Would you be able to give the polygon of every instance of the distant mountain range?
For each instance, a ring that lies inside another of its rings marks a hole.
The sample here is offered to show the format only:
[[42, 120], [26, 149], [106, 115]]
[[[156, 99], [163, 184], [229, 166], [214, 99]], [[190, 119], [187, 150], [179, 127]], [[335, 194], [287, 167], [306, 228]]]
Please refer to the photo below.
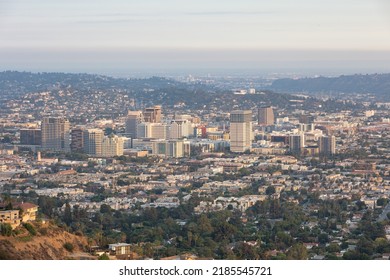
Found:
[[[10, 71], [0, 72], [0, 108], [4, 107], [8, 100], [22, 100], [27, 93], [49, 92], [61, 104], [88, 104], [103, 102], [111, 105], [115, 103], [115, 110], [112, 108], [104, 113], [111, 114], [118, 112], [123, 113], [135, 105], [126, 104], [122, 102], [116, 103], [126, 95], [126, 100], [134, 100], [134, 104], [141, 107], [159, 104], [166, 108], [172, 108], [177, 106], [193, 110], [208, 110], [212, 112], [223, 111], [227, 112], [233, 109], [255, 109], [260, 106], [272, 106], [282, 109], [296, 110], [297, 108], [307, 110], [318, 107], [330, 112], [351, 109], [356, 109], [358, 105], [341, 102], [337, 98], [327, 101], [321, 100], [314, 97], [308, 98], [292, 93], [300, 93], [304, 91], [313, 92], [323, 91], [328, 86], [326, 82], [333, 83], [331, 78], [292, 80], [287, 79], [275, 81], [272, 86], [275, 90], [262, 90], [257, 94], [235, 95], [232, 90], [220, 88], [213, 84], [199, 82], [193, 83], [186, 83], [159, 77], [153, 77], [146, 79], [136, 79], [114, 78], [100, 75], [57, 73], [34, 73]], [[311, 81], [316, 81], [318, 85], [309, 90], [304, 84], [305, 80], [309, 85]], [[333, 85], [341, 93], [344, 88]], [[351, 87], [356, 86], [356, 82], [350, 82]], [[349, 93], [354, 91], [345, 85]], [[368, 87], [363, 81], [361, 88]], [[387, 79], [390, 81], [390, 74]]]
[[330, 94], [347, 93], [352, 94], [354, 93], [365, 94], [369, 93], [375, 95], [378, 99], [383, 100], [390, 101], [390, 74], [383, 74], [361, 75], [356, 74], [356, 75], [343, 76], [330, 78], [328, 77], [308, 78], [296, 79], [279, 79], [273, 82], [269, 89], [280, 92], [291, 93], [303, 92], [308, 94], [312, 93], [323, 93]]
[[[185, 83], [170, 79], [159, 77], [153, 77], [145, 79], [137, 79], [115, 78], [100, 75], [86, 74], [52, 73], [34, 73], [26, 72], [6, 71], [0, 73], [0, 100], [13, 100], [23, 97], [26, 93], [43, 92], [48, 91], [52, 92], [59, 101], [64, 102], [68, 99], [76, 99], [80, 102], [92, 102], [88, 96], [97, 94], [104, 95], [107, 101], [111, 98], [115, 99], [116, 95], [125, 95], [136, 100], [138, 104], [142, 104], [145, 106], [150, 106], [154, 104], [160, 104], [165, 107], [180, 104], [186, 104], [187, 107], [193, 109], [202, 109], [207, 107], [229, 111], [232, 108], [250, 108], [266, 104], [276, 106], [287, 107], [291, 105], [290, 99], [299, 100], [304, 100], [304, 97], [298, 97], [287, 94], [278, 94], [264, 89], [263, 94], [238, 96], [233, 94], [232, 90], [221, 89], [211, 84], [201, 83]], [[72, 97], [64, 96], [58, 93], [62, 91], [72, 93]]]
[[132, 90], [141, 90], [145, 88], [151, 88], [156, 90], [162, 88], [181, 85], [181, 83], [168, 79], [157, 77], [153, 77], [146, 79], [118, 79], [106, 76], [92, 74], [52, 73], [38, 73], [11, 71], [0, 72], [0, 97], [9, 96], [13, 98], [23, 95], [29, 92], [36, 92], [68, 88], [76, 89], [82, 92], [87, 92], [91, 90], [106, 90], [112, 88], [118, 88]]

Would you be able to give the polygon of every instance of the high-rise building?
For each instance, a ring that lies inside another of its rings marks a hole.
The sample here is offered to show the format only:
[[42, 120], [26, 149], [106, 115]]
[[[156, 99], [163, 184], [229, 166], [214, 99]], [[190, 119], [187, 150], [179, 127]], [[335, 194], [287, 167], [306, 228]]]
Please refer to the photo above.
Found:
[[20, 132], [20, 144], [25, 145], [41, 145], [42, 143], [42, 136], [41, 129], [21, 129]]
[[251, 146], [252, 138], [252, 111], [248, 110], [239, 110], [231, 112], [230, 117], [230, 150], [233, 152], [244, 152], [250, 150]]
[[152, 149], [152, 153], [155, 155], [177, 158], [186, 157], [190, 156], [190, 143], [189, 141], [179, 140], [168, 140], [164, 141], [159, 141], [153, 142]]
[[43, 149], [59, 151], [70, 151], [70, 125], [69, 121], [65, 118], [61, 117], [45, 117], [42, 122], [41, 126], [42, 140], [42, 147]]
[[300, 153], [302, 152], [305, 145], [305, 138], [304, 134], [298, 134], [294, 135], [290, 135], [289, 138], [289, 150], [294, 153]]
[[162, 107], [158, 105], [150, 108], [146, 108], [144, 111], [144, 120], [145, 122], [156, 123], [160, 123], [161, 121], [162, 116], [161, 115]]
[[71, 141], [70, 148], [72, 152], [82, 152], [84, 149], [84, 128], [80, 127], [76, 127], [72, 129], [71, 130]]
[[314, 116], [313, 116], [306, 114], [302, 114], [300, 115], [299, 116], [299, 123], [308, 124], [313, 123], [314, 121]]
[[151, 138], [160, 139], [168, 139], [170, 134], [170, 129], [169, 125], [160, 123], [152, 123], [151, 126]]
[[258, 109], [258, 125], [266, 126], [273, 125], [274, 123], [274, 115], [273, 108], [271, 107], [263, 107]]
[[310, 123], [311, 124], [299, 123], [299, 131], [304, 132], [306, 132], [313, 131], [315, 128], [314, 124]]
[[142, 122], [137, 125], [137, 138], [152, 138], [152, 124], [149, 122]]
[[126, 119], [126, 123], [125, 130], [126, 134], [133, 139], [134, 139], [138, 138], [137, 131], [137, 125], [141, 123], [143, 120], [143, 115], [141, 111], [129, 111]]
[[103, 138], [102, 145], [102, 156], [105, 157], [110, 157], [119, 156], [123, 155], [124, 151], [124, 139], [115, 135], [111, 135]]
[[336, 141], [335, 136], [321, 136], [319, 139], [318, 145], [319, 147], [319, 153], [325, 155], [332, 155], [336, 153]]
[[103, 130], [99, 129], [88, 129], [84, 131], [84, 149], [85, 153], [92, 155], [101, 156], [102, 154], [102, 143], [104, 135], [104, 134]]
[[182, 119], [180, 120], [174, 120], [171, 122], [170, 129], [170, 138], [173, 139], [179, 139], [184, 137], [188, 137], [193, 131], [191, 122], [187, 120]]

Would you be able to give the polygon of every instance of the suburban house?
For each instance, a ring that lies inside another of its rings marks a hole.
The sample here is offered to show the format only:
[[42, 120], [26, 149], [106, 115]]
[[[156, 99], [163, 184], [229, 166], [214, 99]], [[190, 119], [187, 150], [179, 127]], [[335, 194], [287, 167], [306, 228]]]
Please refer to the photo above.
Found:
[[14, 229], [20, 225], [21, 220], [19, 216], [19, 210], [3, 210], [5, 211], [0, 211], [0, 224], [10, 224], [12, 228], [13, 229]]
[[[34, 204], [30, 203], [22, 203], [6, 204], [2, 203], [0, 206], [0, 223], [5, 224], [10, 224], [13, 230], [17, 227], [22, 223], [30, 222], [31, 221], [35, 221], [37, 216], [38, 206]], [[11, 208], [12, 205], [12, 209], [6, 209]]]
[[38, 210], [38, 206], [34, 204], [30, 203], [17, 203], [12, 207], [15, 209], [21, 209], [22, 211], [22, 213], [21, 218], [23, 223], [36, 220]]

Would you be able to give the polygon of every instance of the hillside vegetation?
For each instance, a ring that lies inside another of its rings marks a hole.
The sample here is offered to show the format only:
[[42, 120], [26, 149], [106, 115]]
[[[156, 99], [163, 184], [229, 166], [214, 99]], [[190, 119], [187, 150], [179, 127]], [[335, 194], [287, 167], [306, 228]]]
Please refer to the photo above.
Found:
[[92, 259], [94, 258], [87, 253], [88, 243], [86, 238], [82, 236], [78, 236], [67, 232], [63, 229], [49, 223], [44, 225], [43, 225], [34, 222], [33, 227], [37, 231], [33, 234], [25, 228], [21, 227], [17, 228], [12, 236], [0, 236], [0, 259], [17, 260], [50, 260], [73, 259]]
[[327, 77], [292, 79], [279, 79], [273, 82], [271, 89], [274, 90], [284, 92], [329, 93], [362, 93], [360, 94], [370, 93], [383, 100], [390, 100], [390, 74], [374, 74], [370, 75], [354, 75], [334, 77], [331, 78]]

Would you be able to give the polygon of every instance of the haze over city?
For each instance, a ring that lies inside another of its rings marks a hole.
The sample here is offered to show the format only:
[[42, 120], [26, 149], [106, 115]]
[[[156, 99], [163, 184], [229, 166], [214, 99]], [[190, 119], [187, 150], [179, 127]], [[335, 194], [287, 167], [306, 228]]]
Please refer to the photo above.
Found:
[[286, 73], [335, 75], [344, 74], [390, 72], [390, 8], [386, 1], [318, 1], [298, 0], [256, 1], [252, 0], [234, 1], [157, 1], [153, 0], [145, 1], [74, 1], [14, 1], [2, 0], [0, 4], [0, 50], [1, 70], [83, 72], [125, 76], [170, 73], [258, 74], [263, 75], [273, 72]]
[[[274, 276], [281, 278], [299, 275], [300, 279], [310, 279], [321, 271], [321, 278], [334, 277], [336, 271], [341, 278], [359, 279], [384, 275], [389, 267], [364, 266], [367, 277], [362, 270], [311, 265], [279, 267], [267, 260], [390, 260], [390, 5], [383, 1], [256, 0], [226, 1], [147, 0], [0, 1], [0, 260], [138, 260], [136, 269], [129, 269], [131, 263], [118, 270], [119, 276], [208, 276]], [[50, 265], [29, 267], [0, 266], [2, 275], [28, 271], [28, 279], [40, 279], [50, 273], [81, 279], [113, 277], [94, 269]], [[207, 265], [183, 270], [178, 260], [207, 260]], [[176, 269], [154, 268], [151, 260], [172, 260]], [[227, 264], [208, 260], [234, 260]], [[245, 260], [262, 260], [255, 264]]]

